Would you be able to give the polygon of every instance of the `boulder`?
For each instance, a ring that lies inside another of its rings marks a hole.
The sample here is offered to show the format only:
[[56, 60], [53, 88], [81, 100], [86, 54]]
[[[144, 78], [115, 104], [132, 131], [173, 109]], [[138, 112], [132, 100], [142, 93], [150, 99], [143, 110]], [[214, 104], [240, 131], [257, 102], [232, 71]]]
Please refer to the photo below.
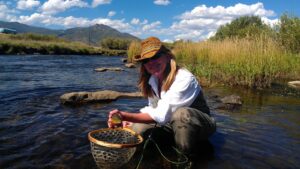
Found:
[[127, 58], [123, 58], [120, 60], [124, 63], [126, 63], [128, 61]]
[[135, 64], [131, 63], [127, 63], [126, 65], [125, 63], [125, 67], [130, 68], [135, 68], [136, 67]]
[[216, 106], [217, 109], [230, 110], [232, 111], [237, 109], [240, 108], [242, 104], [242, 100], [240, 96], [234, 95], [228, 95], [230, 96], [226, 96], [220, 99], [220, 101], [221, 103]]
[[293, 88], [300, 89], [300, 81], [291, 81], [287, 83], [289, 84], [288, 85]]
[[83, 103], [100, 102], [106, 102], [115, 100], [121, 97], [131, 98], [132, 97], [142, 97], [142, 94], [139, 92], [128, 93], [126, 92], [120, 92], [108, 90], [103, 90], [105, 91], [87, 92], [74, 92], [63, 94], [60, 98], [61, 103], [64, 104], [79, 104]]
[[93, 69], [98, 72], [111, 71], [123, 71], [123, 69], [118, 67], [113, 67], [109, 68], [103, 67], [104, 68], [99, 68]]
[[242, 101], [240, 96], [234, 95], [228, 95], [230, 96], [226, 96], [220, 99], [223, 104], [233, 104], [242, 105]]

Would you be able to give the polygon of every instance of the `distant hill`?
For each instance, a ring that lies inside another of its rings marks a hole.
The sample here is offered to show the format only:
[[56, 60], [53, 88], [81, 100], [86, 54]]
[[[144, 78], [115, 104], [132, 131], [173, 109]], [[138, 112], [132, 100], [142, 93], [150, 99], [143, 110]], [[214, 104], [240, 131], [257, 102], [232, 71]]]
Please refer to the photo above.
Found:
[[53, 35], [72, 41], [78, 41], [83, 42], [89, 44], [96, 44], [103, 39], [108, 38], [132, 39], [138, 39], [138, 38], [130, 34], [126, 33], [122, 33], [117, 30], [110, 27], [106, 25], [101, 24], [97, 24], [89, 27], [77, 27], [69, 29], [63, 30], [55, 30], [39, 27], [31, 26], [24, 24], [23, 24], [16, 22], [8, 22], [0, 21], [0, 27], [4, 28], [8, 28], [16, 30], [19, 33], [33, 33], [49, 35]]
[[63, 32], [65, 30], [53, 30], [39, 27], [31, 26], [24, 24], [23, 24], [16, 22], [8, 22], [0, 21], [0, 27], [4, 28], [8, 28], [13, 29], [17, 31], [17, 33], [33, 33], [42, 34], [53, 35], [57, 35]]
[[68, 29], [63, 32], [64, 33], [57, 35], [60, 37], [74, 41], [82, 41], [82, 42], [94, 44], [98, 43], [101, 39], [110, 38], [132, 39], [138, 39], [138, 38], [134, 36], [127, 33], [122, 33], [106, 25], [100, 24], [96, 24], [96, 25], [88, 27], [80, 27]]

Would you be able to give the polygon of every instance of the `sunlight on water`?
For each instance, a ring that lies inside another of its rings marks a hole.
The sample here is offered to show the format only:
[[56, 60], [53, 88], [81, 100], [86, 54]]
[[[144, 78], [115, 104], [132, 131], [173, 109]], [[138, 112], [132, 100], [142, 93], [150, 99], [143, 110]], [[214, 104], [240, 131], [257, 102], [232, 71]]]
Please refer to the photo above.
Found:
[[[87, 137], [88, 132], [97, 129], [107, 127], [106, 123], [108, 112], [116, 108], [121, 110], [138, 112], [141, 107], [148, 102], [144, 99], [122, 99], [109, 103], [98, 103], [72, 107], [61, 105], [58, 99], [62, 94], [75, 91], [93, 91], [106, 89], [120, 91], [132, 92], [137, 90], [138, 69], [126, 69], [120, 72], [93, 72], [96, 67], [124, 67], [120, 57], [70, 56], [0, 56], [0, 157], [0, 168], [97, 168], [90, 152], [90, 146]], [[201, 143], [194, 165], [198, 168], [296, 168], [300, 168], [300, 155], [294, 152], [300, 152], [300, 137], [299, 133], [300, 125], [300, 99], [299, 95], [284, 94], [283, 90], [269, 90], [253, 91], [241, 89], [215, 88], [211, 89], [204, 89], [210, 106], [213, 108], [216, 102], [212, 99], [214, 95], [223, 96], [233, 94], [240, 95], [244, 101], [242, 108], [233, 112], [212, 109], [212, 114], [217, 122], [217, 131], [208, 141]], [[145, 153], [141, 168], [175, 168], [163, 159], [154, 148], [150, 147]], [[134, 157], [124, 168], [134, 168], [142, 152], [138, 151]], [[166, 148], [167, 155], [174, 158], [174, 153]]]

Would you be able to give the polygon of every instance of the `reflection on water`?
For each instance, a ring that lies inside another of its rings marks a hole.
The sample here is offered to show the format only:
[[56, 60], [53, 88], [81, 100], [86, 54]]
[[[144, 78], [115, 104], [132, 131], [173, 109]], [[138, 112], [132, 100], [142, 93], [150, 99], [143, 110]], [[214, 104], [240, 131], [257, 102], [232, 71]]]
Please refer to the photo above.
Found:
[[[296, 153], [300, 150], [299, 145], [300, 137], [299, 133], [300, 125], [300, 118], [299, 114], [300, 106], [300, 99], [299, 95], [293, 95], [282, 92], [286, 89], [279, 89], [276, 91], [269, 90], [261, 91], [254, 91], [239, 89], [215, 89], [212, 91], [221, 95], [238, 94], [243, 98], [244, 104], [240, 110], [233, 112], [216, 112], [216, 118], [218, 122], [218, 129], [217, 138], [213, 137], [212, 141], [217, 152], [216, 154], [218, 158], [214, 160], [213, 165], [220, 163], [225, 168], [299, 168], [299, 160], [300, 156]], [[224, 140], [223, 144], [219, 143], [222, 137]]]
[[[91, 91], [108, 89], [113, 90], [131, 92], [136, 91], [137, 69], [127, 69], [121, 72], [94, 72], [93, 69], [98, 67], [123, 66], [119, 57], [67, 56], [0, 56], [0, 168], [96, 168], [90, 150], [87, 134], [90, 130], [106, 127], [107, 112], [115, 108], [137, 112], [147, 101], [143, 99], [120, 99], [114, 102], [103, 104], [91, 104], [74, 107], [60, 105], [59, 96], [67, 92], [76, 91]], [[300, 150], [299, 146], [300, 140], [300, 118], [299, 114], [300, 106], [300, 98], [296, 91], [281, 89], [263, 91], [259, 90], [254, 91], [238, 89], [216, 88], [204, 90], [208, 98], [216, 94], [222, 96], [234, 93], [243, 97], [244, 103], [241, 109], [233, 112], [213, 110], [213, 115], [217, 122], [218, 127], [217, 131], [207, 142], [199, 143], [199, 153], [194, 157], [193, 168], [300, 168]], [[150, 146], [147, 150], [140, 168], [177, 168], [164, 160], [154, 148]], [[130, 162], [123, 168], [134, 168], [142, 152], [138, 151]], [[165, 153], [170, 157], [174, 157], [174, 153], [164, 145]], [[210, 107], [214, 107], [215, 101], [209, 100]]]

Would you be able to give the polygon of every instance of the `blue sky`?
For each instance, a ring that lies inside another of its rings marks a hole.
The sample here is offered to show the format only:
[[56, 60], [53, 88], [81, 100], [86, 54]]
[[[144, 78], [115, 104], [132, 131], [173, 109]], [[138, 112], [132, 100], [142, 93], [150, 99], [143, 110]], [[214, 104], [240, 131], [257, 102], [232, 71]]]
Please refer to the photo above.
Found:
[[165, 41], [172, 41], [181, 39], [197, 41], [204, 40], [213, 35], [219, 26], [223, 25], [230, 22], [234, 19], [246, 15], [257, 15], [261, 17], [265, 23], [272, 25], [276, 24], [281, 15], [286, 12], [295, 16], [300, 16], [300, 3], [295, 0], [274, 1], [270, 0], [257, 1], [251, 0], [0, 0], [0, 21], [14, 21], [30, 25], [44, 27], [54, 29], [65, 29], [75, 27], [85, 27], [96, 24], [105, 24], [114, 28], [120, 31], [129, 33], [142, 39], [151, 36], [156, 36]]

